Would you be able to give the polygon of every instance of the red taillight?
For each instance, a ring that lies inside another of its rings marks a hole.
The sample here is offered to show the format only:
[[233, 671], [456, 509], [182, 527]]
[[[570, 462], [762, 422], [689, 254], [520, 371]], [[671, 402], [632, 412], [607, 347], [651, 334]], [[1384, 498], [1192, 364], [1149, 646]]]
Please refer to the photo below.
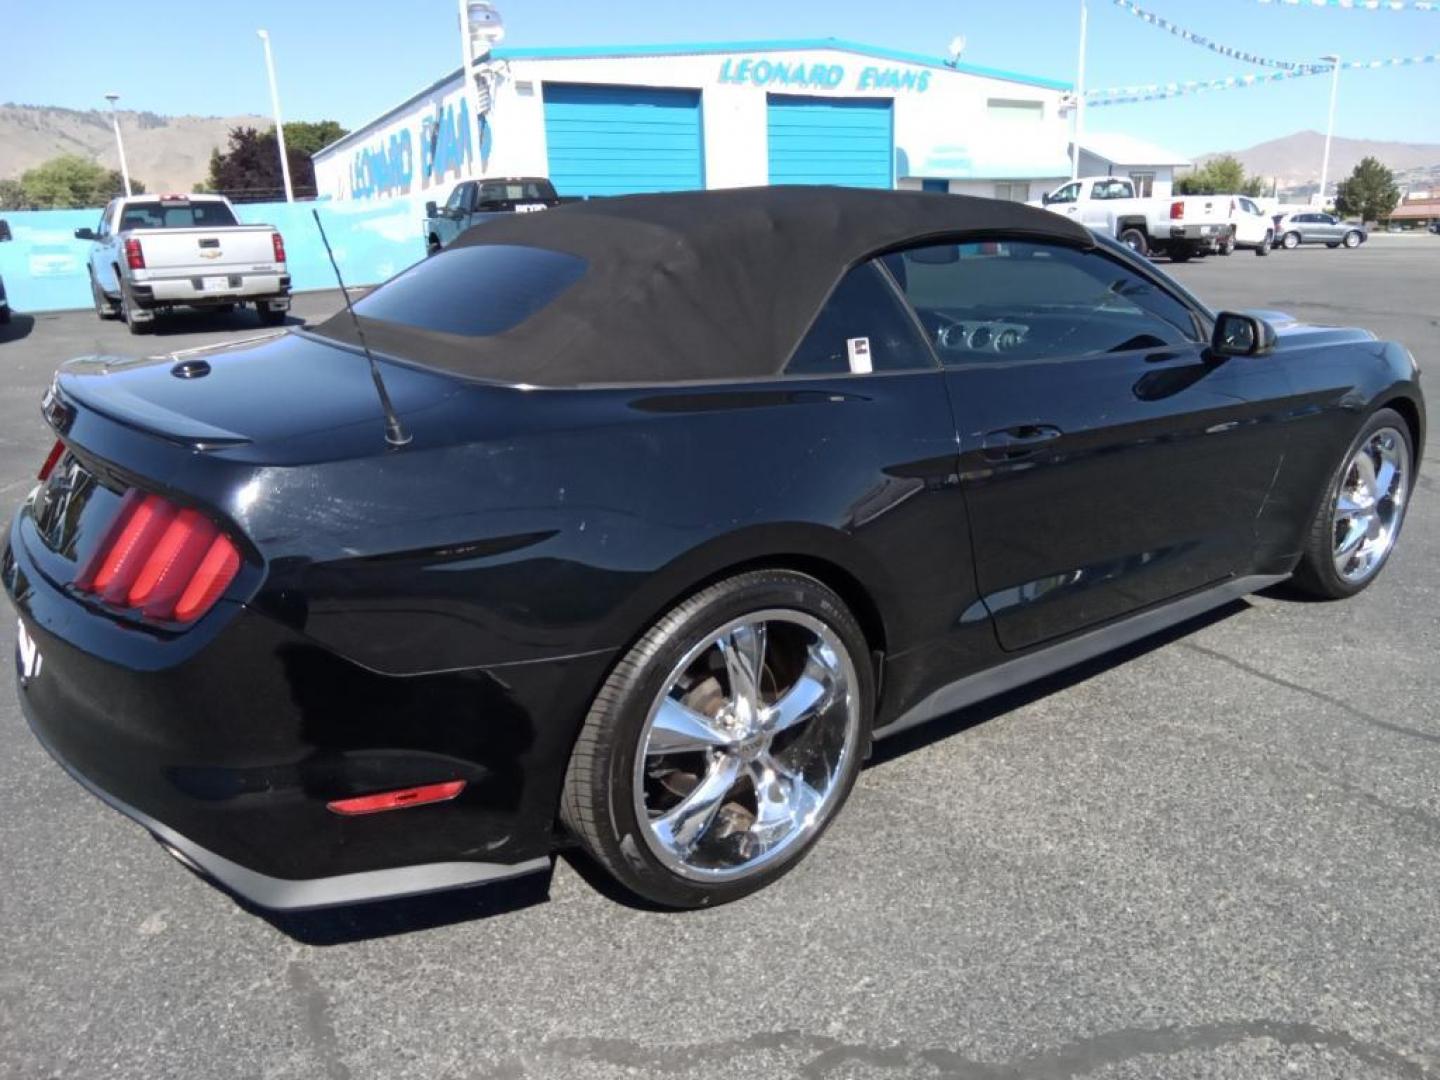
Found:
[[274, 261], [278, 263], [282, 263], [286, 262], [286, 255], [283, 237], [279, 231], [272, 232], [272, 240], [274, 256]]
[[125, 253], [128, 267], [133, 270], [145, 269], [146, 265], [143, 251], [140, 240], [136, 238], [127, 238], [125, 242]]
[[57, 439], [54, 445], [48, 453], [38, 473], [38, 480], [43, 481], [47, 480], [56, 465], [65, 452], [65, 446], [62, 440]]
[[75, 587], [116, 606], [135, 609], [145, 618], [170, 622], [192, 622], [209, 610], [233, 581], [240, 568], [240, 556], [232, 541], [211, 521], [193, 509], [177, 507], [161, 497], [130, 488], [111, 527], [76, 578]]
[[1170, 210], [1170, 216], [1171, 220], [1179, 220], [1184, 218], [1184, 203], [1181, 201], [1176, 201], [1172, 203]]
[[458, 796], [467, 784], [464, 780], [449, 781], [327, 802], [328, 809], [336, 813], [349, 816], [367, 814], [450, 800]]

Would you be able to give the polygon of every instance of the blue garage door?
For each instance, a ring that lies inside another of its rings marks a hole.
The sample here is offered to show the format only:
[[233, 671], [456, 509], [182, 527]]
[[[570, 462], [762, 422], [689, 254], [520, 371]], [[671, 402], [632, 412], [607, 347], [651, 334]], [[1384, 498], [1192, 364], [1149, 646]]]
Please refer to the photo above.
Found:
[[826, 184], [878, 188], [892, 188], [893, 126], [890, 99], [855, 99], [770, 95], [768, 101], [769, 180], [771, 184]]
[[699, 91], [546, 83], [543, 92], [550, 178], [561, 196], [611, 195], [704, 188], [704, 178], [700, 96]]

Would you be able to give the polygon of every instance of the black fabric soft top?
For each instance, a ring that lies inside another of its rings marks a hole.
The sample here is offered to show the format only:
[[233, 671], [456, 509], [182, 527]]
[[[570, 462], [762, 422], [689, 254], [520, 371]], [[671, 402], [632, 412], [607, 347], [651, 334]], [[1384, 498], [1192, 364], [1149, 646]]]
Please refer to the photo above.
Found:
[[[499, 334], [470, 337], [363, 319], [366, 338], [375, 350], [473, 378], [550, 387], [622, 383], [655, 384], [762, 377], [779, 373], [835, 284], [849, 268], [877, 252], [931, 240], [972, 237], [995, 233], [1088, 246], [1095, 243], [1087, 229], [1064, 217], [1022, 204], [962, 196], [810, 186], [785, 186], [606, 198], [487, 221], [467, 231], [452, 245], [524, 245], [576, 255], [589, 262], [586, 274], [531, 318]], [[318, 334], [354, 344], [357, 336], [344, 311], [314, 328]]]

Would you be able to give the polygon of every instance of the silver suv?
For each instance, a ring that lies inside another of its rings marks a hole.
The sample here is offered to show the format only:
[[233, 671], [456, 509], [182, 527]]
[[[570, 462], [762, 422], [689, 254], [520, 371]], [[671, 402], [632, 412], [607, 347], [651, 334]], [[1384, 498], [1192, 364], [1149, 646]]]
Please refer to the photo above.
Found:
[[1277, 224], [1278, 245], [1286, 249], [1294, 249], [1303, 244], [1323, 243], [1331, 249], [1338, 247], [1356, 248], [1368, 239], [1368, 233], [1362, 225], [1347, 223], [1333, 215], [1319, 212], [1299, 212], [1286, 215]]

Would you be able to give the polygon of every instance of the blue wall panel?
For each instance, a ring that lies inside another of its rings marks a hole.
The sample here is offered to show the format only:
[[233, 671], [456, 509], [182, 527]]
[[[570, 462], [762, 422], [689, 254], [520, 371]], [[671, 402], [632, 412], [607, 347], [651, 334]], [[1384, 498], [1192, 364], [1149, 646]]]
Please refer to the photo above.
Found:
[[700, 95], [698, 91], [669, 89], [548, 83], [544, 85], [544, 114], [550, 178], [561, 196], [628, 194], [661, 191], [702, 189], [705, 185]]
[[[336, 284], [310, 211], [317, 207], [348, 285], [370, 285], [383, 281], [425, 256], [422, 237], [423, 197], [345, 202], [256, 203], [236, 206], [241, 222], [274, 225], [284, 235], [293, 288], [297, 291], [331, 288]], [[9, 225], [14, 239], [0, 243], [0, 270], [12, 308], [18, 312], [83, 308], [91, 305], [87, 273], [90, 242], [74, 240], [73, 229], [98, 225], [100, 209], [75, 210], [0, 212]]]
[[893, 132], [892, 103], [889, 99], [827, 98], [770, 94], [768, 101], [768, 135], [769, 183], [774, 184], [825, 184], [886, 189], [893, 187]]

